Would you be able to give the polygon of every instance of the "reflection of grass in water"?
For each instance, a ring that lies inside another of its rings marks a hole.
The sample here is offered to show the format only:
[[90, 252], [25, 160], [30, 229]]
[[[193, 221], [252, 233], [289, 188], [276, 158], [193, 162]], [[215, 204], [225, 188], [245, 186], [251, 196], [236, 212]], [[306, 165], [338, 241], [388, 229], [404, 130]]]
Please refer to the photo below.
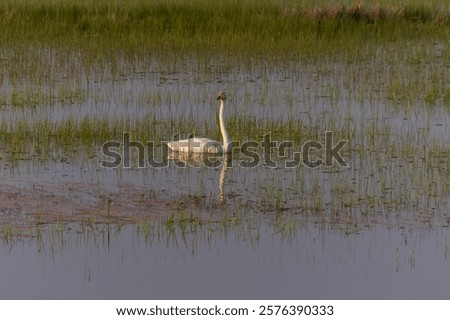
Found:
[[[420, 213], [422, 221], [444, 221], [441, 213], [447, 206], [445, 200], [450, 189], [448, 160], [449, 154], [448, 146], [442, 141], [416, 140], [416, 134], [397, 137], [391, 127], [363, 122], [362, 134], [358, 137], [346, 123], [334, 129], [335, 138], [350, 139], [349, 147], [345, 149], [343, 155], [352, 167], [336, 175], [330, 185], [320, 182], [323, 178], [312, 171], [312, 177], [306, 178], [302, 166], [294, 172], [298, 180], [293, 179], [291, 185], [281, 186], [282, 180], [266, 181], [257, 185], [254, 198], [254, 205], [243, 204], [243, 207], [253, 212], [274, 214], [285, 213], [295, 213], [301, 216], [313, 216], [328, 221], [327, 216], [336, 215], [335, 224], [359, 226], [364, 220], [379, 223], [408, 211]], [[33, 125], [22, 124], [18, 125], [16, 131], [4, 132], [2, 144], [10, 151], [12, 160], [27, 160], [31, 156], [27, 151], [32, 145], [34, 154], [45, 160], [58, 148], [65, 148], [68, 154], [84, 146], [88, 149], [96, 147], [101, 139], [118, 138], [120, 142], [124, 127], [132, 133], [131, 140], [161, 139], [171, 135], [171, 129], [163, 121], [163, 126], [153, 132], [147, 128], [152, 122], [144, 121], [131, 124], [130, 122], [102, 123], [87, 118], [80, 122], [71, 120], [57, 124], [42, 123]], [[252, 119], [231, 119], [230, 126], [238, 128], [237, 138], [261, 140], [263, 134], [271, 131], [273, 139], [279, 141], [284, 138], [296, 142], [297, 147], [309, 139], [323, 141], [323, 132], [319, 131], [320, 120], [312, 127], [295, 120], [291, 123]], [[168, 230], [203, 222], [197, 216], [192, 217], [185, 207], [179, 207], [173, 217], [167, 221]], [[216, 204], [205, 194], [201, 192], [190, 195], [190, 201], [202, 210], [213, 210]], [[209, 136], [219, 138], [216, 127], [212, 124], [207, 132]], [[333, 201], [327, 200], [326, 190], [330, 188]], [[241, 206], [239, 197], [234, 203], [233, 211]], [[280, 228], [289, 230], [291, 225], [279, 223]], [[386, 213], [385, 219], [377, 216], [380, 212]], [[225, 222], [231, 223], [224, 215]]]
[[[345, 1], [337, 1], [331, 5], [317, 5], [317, 1], [308, 1], [301, 7], [296, 1], [270, 2], [225, 0], [219, 3], [200, 0], [190, 1], [129, 1], [125, 3], [106, 1], [17, 1], [7, 0], [0, 5], [1, 29], [0, 46], [6, 48], [1, 58], [5, 63], [5, 70], [0, 77], [9, 85], [0, 98], [0, 106], [26, 107], [67, 106], [85, 104], [94, 105], [102, 101], [110, 102], [113, 98], [118, 103], [140, 105], [179, 103], [179, 93], [166, 95], [155, 88], [147, 96], [137, 97], [122, 96], [119, 102], [114, 92], [104, 93], [92, 88], [92, 82], [128, 77], [155, 71], [163, 80], [183, 70], [200, 70], [206, 74], [225, 74], [233, 71], [234, 65], [241, 65], [245, 73], [260, 69], [261, 60], [269, 70], [274, 66], [290, 75], [305, 71], [286, 63], [293, 60], [297, 66], [309, 64], [318, 65], [317, 77], [323, 77], [337, 65], [336, 74], [343, 73], [352, 98], [360, 100], [389, 99], [394, 105], [399, 101], [425, 101], [427, 106], [444, 103], [449, 106], [449, 87], [443, 73], [448, 57], [445, 53], [450, 26], [449, 9], [438, 2], [411, 0], [401, 7], [393, 1], [370, 2], [366, 5], [350, 5]], [[332, 87], [319, 94], [338, 96], [340, 91]]]
[[[154, 205], [159, 197], [151, 193], [139, 195], [139, 188], [134, 192], [132, 187], [128, 189], [129, 194], [110, 194], [106, 197], [98, 197], [100, 204], [92, 208], [84, 205], [73, 206], [68, 202], [54, 197], [50, 189], [43, 193], [43, 206], [28, 212], [24, 209], [26, 220], [10, 221], [4, 218], [0, 236], [8, 242], [17, 239], [34, 237], [38, 239], [43, 232], [57, 232], [62, 234], [75, 226], [83, 234], [96, 230], [99, 234], [108, 226], [116, 228], [133, 223], [145, 239], [163, 238], [176, 239], [189, 237], [193, 234], [207, 230], [209, 234], [231, 232], [241, 235], [250, 235], [257, 240], [259, 225], [270, 226], [273, 233], [288, 239], [295, 236], [297, 231], [304, 226], [314, 226], [332, 230], [344, 234], [351, 234], [369, 226], [378, 225], [390, 227], [408, 227], [429, 228], [435, 226], [447, 226], [450, 222], [447, 213], [448, 204], [446, 200], [450, 189], [448, 159], [448, 152], [434, 152], [431, 147], [423, 160], [413, 156], [410, 163], [404, 158], [390, 154], [364, 154], [360, 160], [363, 164], [355, 164], [355, 168], [329, 174], [323, 173], [322, 169], [310, 170], [299, 168], [291, 172], [292, 182], [286, 181], [276, 175], [274, 180], [263, 177], [253, 177], [256, 181], [253, 196], [247, 197], [244, 190], [242, 195], [228, 199], [225, 206], [219, 204], [218, 200], [204, 195], [202, 190], [197, 192], [189, 191], [189, 196], [183, 195], [163, 200]], [[55, 208], [51, 203], [65, 203], [64, 209]], [[24, 202], [34, 206], [27, 197], [21, 197]], [[265, 174], [272, 175], [268, 170], [262, 170]], [[120, 207], [128, 203], [133, 204], [129, 207]], [[78, 212], [67, 214], [65, 210]], [[112, 205], [110, 199], [116, 199]], [[71, 195], [64, 192], [65, 197]]]

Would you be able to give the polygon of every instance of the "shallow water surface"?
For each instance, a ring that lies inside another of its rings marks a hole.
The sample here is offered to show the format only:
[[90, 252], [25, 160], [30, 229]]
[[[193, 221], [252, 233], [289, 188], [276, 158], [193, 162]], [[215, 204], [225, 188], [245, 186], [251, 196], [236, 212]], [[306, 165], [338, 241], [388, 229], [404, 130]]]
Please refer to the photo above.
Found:
[[[0, 146], [0, 271], [0, 298], [12, 298], [227, 299], [270, 299], [449, 298], [448, 228], [450, 223], [450, 134], [447, 90], [449, 68], [446, 42], [418, 43], [406, 40], [403, 47], [388, 43], [379, 50], [363, 52], [363, 58], [339, 56], [307, 61], [293, 58], [275, 63], [257, 58], [241, 63], [225, 57], [198, 58], [192, 55], [171, 62], [161, 56], [124, 59], [114, 72], [106, 63], [90, 68], [75, 68], [70, 77], [60, 72], [61, 64], [53, 62], [54, 49], [42, 48], [39, 56], [46, 68], [19, 77], [7, 62], [2, 67], [5, 72], [0, 88], [3, 95], [0, 111], [2, 138]], [[286, 168], [286, 159], [276, 153], [272, 167], [259, 149], [260, 163], [254, 168], [244, 168], [245, 156], [236, 152], [222, 165], [211, 169], [192, 160], [184, 168], [179, 165], [184, 159], [172, 159], [162, 168], [137, 168], [137, 150], [132, 150], [132, 168], [105, 169], [99, 164], [106, 159], [101, 146], [109, 139], [123, 137], [125, 131], [144, 144], [139, 132], [154, 142], [161, 157], [160, 145], [178, 133], [184, 137], [191, 133], [218, 139], [216, 92], [226, 88], [228, 95], [226, 115], [233, 140], [261, 141], [269, 131], [276, 143], [291, 139], [295, 146], [286, 156], [299, 152], [303, 144], [311, 140], [324, 144], [327, 130], [337, 139], [348, 141], [341, 152], [348, 166], [307, 167], [302, 163], [293, 168]], [[68, 64], [82, 60], [80, 53], [74, 52]], [[25, 129], [31, 136], [20, 136]]]

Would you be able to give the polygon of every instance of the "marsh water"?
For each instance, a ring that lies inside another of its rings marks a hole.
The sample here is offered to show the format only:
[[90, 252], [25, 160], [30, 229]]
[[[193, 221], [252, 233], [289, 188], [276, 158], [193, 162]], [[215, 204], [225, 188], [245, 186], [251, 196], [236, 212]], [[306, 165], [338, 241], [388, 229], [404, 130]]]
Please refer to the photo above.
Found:
[[[217, 158], [227, 164], [209, 168], [192, 158], [182, 167], [183, 159], [171, 160], [164, 168], [138, 167], [137, 152], [132, 150], [132, 167], [108, 169], [99, 164], [107, 158], [102, 152], [103, 140], [85, 141], [76, 135], [70, 148], [52, 141], [45, 145], [30, 141], [21, 151], [4, 144], [1, 150], [1, 201], [0, 298], [189, 299], [358, 299], [362, 298], [389, 299], [447, 299], [450, 295], [448, 247], [450, 200], [449, 157], [450, 137], [447, 87], [449, 71], [447, 43], [435, 43], [426, 46], [408, 42], [401, 51], [378, 51], [361, 60], [331, 59], [315, 62], [294, 59], [276, 63], [255, 58], [243, 66], [217, 57], [207, 60], [190, 57], [169, 63], [161, 57], [139, 61], [126, 60], [114, 69], [107, 65], [91, 70], [79, 69], [74, 77], [67, 71], [81, 62], [75, 52], [63, 70], [56, 54], [50, 49], [44, 53], [42, 70], [34, 71], [42, 81], [32, 84], [26, 75], [21, 79], [4, 76], [1, 88], [4, 97], [0, 115], [4, 129], [14, 132], [15, 126], [42, 127], [42, 123], [56, 126], [64, 121], [107, 120], [112, 127], [125, 118], [133, 141], [141, 138], [133, 129], [134, 120], [149, 119], [147, 125], [157, 146], [156, 157], [162, 157], [160, 146], [178, 132], [184, 136], [193, 133], [218, 139], [216, 91], [226, 90], [228, 94], [226, 117], [231, 120], [231, 139], [260, 141], [272, 127], [274, 141], [285, 141], [284, 133], [292, 137], [295, 151], [312, 138], [323, 144], [326, 131], [334, 132], [336, 141], [343, 139], [347, 141], [341, 153], [348, 166], [333, 165], [310, 168], [301, 163], [293, 168], [286, 168], [284, 159], [275, 156], [275, 166], [268, 166], [262, 154], [258, 166], [246, 169], [241, 164], [246, 158], [235, 154], [229, 159]], [[295, 131], [300, 122], [306, 135]], [[3, 63], [4, 74], [8, 74], [8, 63]]]
[[257, 239], [231, 229], [211, 234], [205, 230], [188, 235], [179, 233], [147, 240], [130, 225], [119, 229], [115, 228], [89, 234], [68, 233], [61, 239], [46, 233], [39, 242], [35, 240], [22, 241], [12, 246], [2, 246], [1, 268], [2, 299], [20, 298], [47, 299], [228, 299], [424, 299], [447, 297], [449, 293], [448, 266], [448, 229], [426, 230], [390, 230], [378, 227], [364, 228], [359, 234], [343, 235], [338, 231], [311, 226], [299, 229], [296, 234], [287, 239], [268, 228], [259, 228]]

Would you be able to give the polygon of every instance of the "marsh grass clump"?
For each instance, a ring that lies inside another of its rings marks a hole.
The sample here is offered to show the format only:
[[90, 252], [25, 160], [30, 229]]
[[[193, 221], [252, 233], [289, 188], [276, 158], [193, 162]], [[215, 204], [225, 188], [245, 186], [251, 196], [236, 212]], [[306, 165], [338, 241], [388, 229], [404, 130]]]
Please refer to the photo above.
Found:
[[372, 24], [379, 22], [394, 21], [398, 23], [403, 22], [436, 23], [445, 25], [450, 23], [450, 10], [439, 11], [423, 4], [419, 5], [413, 3], [404, 5], [392, 4], [382, 5], [378, 3], [370, 5], [361, 2], [352, 4], [348, 6], [337, 4], [332, 4], [311, 8], [300, 5], [295, 6], [291, 8], [288, 7], [283, 10], [283, 15], [290, 17], [306, 18], [320, 22], [327, 20], [346, 20], [358, 22], [362, 22]]

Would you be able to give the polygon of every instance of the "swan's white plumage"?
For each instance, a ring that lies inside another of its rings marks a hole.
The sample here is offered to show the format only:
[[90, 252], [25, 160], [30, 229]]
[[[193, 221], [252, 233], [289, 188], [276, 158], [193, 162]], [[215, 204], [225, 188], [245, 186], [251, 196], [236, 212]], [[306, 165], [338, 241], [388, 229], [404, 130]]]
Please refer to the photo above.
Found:
[[213, 154], [222, 153], [227, 153], [231, 152], [231, 146], [227, 130], [225, 125], [224, 116], [224, 108], [226, 97], [225, 92], [221, 91], [218, 95], [217, 100], [220, 100], [220, 104], [219, 117], [220, 128], [223, 140], [223, 144], [217, 141], [205, 138], [193, 138], [175, 141], [168, 142], [167, 144], [170, 149], [175, 152], [192, 153], [209, 153]]
[[223, 153], [222, 149], [223, 149], [222, 145], [217, 141], [205, 138], [190, 138], [192, 139], [187, 139], [176, 141], [172, 141], [168, 143], [169, 148], [173, 151], [179, 152], [200, 153]]

